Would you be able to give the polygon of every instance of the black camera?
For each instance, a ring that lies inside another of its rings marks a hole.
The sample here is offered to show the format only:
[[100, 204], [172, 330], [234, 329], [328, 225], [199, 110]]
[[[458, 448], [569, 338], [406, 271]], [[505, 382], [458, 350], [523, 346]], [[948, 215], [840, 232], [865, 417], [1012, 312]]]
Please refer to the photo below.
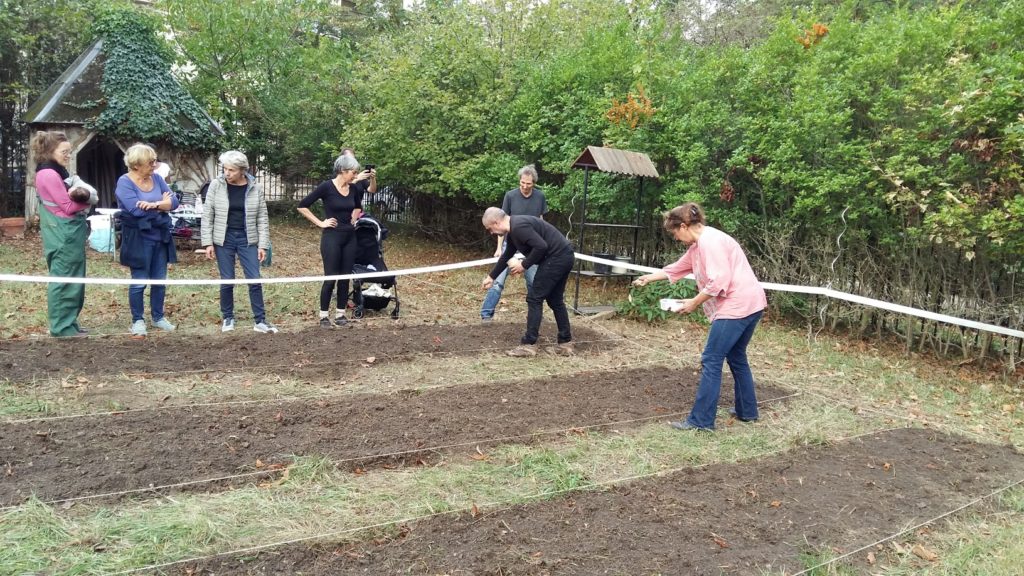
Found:
[[369, 170], [373, 170], [377, 167], [376, 166], [375, 164], [367, 164], [365, 165], [364, 166], [364, 170], [368, 171]]

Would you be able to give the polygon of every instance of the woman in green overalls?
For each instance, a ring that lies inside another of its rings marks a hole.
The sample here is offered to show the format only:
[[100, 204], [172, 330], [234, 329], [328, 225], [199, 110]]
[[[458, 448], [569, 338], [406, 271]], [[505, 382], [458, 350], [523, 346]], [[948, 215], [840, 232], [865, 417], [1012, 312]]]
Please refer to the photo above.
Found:
[[[86, 258], [85, 249], [87, 234], [86, 214], [90, 207], [90, 193], [80, 188], [69, 189], [65, 181], [69, 176], [67, 169], [71, 158], [71, 144], [62, 132], [39, 131], [33, 139], [32, 146], [37, 162], [35, 183], [41, 205], [39, 211], [43, 249], [50, 276], [86, 277]], [[85, 285], [76, 283], [49, 283], [47, 297], [50, 334], [56, 337], [72, 337], [85, 335], [86, 331], [78, 324], [78, 317], [84, 305]]]

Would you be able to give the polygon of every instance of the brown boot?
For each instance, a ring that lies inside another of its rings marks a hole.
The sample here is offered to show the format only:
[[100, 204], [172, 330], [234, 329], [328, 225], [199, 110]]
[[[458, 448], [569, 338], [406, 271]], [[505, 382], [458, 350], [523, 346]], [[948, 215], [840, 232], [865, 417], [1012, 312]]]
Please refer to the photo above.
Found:
[[553, 353], [559, 356], [572, 356], [575, 354], [574, 345], [572, 341], [558, 344], [551, 349]]
[[506, 355], [513, 357], [534, 357], [537, 353], [537, 344], [529, 345], [523, 344], [507, 352]]

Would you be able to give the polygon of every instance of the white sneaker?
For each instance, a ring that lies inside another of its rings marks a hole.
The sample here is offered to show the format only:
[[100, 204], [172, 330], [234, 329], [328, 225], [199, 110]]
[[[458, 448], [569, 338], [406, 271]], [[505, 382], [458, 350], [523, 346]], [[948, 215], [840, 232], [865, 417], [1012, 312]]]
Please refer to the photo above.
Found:
[[160, 320], [153, 322], [153, 326], [162, 330], [167, 331], [171, 331], [175, 330], [176, 326], [168, 321], [166, 318], [161, 318]]
[[146, 324], [144, 320], [138, 320], [132, 323], [130, 328], [130, 332], [132, 336], [147, 336], [147, 329]]
[[259, 322], [254, 325], [254, 331], [260, 333], [275, 333], [280, 332], [278, 328], [272, 324], [265, 322]]
[[223, 321], [221, 331], [225, 332], [234, 331], [234, 318], [225, 318]]

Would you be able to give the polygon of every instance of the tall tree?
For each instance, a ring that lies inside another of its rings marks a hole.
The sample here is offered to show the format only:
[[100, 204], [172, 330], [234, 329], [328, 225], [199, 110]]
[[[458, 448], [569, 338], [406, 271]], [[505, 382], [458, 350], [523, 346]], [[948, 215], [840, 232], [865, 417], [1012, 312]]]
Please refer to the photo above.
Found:
[[287, 176], [323, 173], [332, 154], [332, 145], [344, 128], [344, 118], [349, 112], [349, 81], [353, 43], [370, 32], [362, 26], [364, 18], [347, 5], [325, 0], [298, 0], [291, 2], [256, 0], [225, 2], [218, 0], [168, 0], [160, 4], [168, 11], [167, 22], [179, 51], [181, 73], [196, 95], [222, 124], [228, 134], [229, 145], [243, 149], [262, 167]]
[[95, 0], [0, 0], [0, 214], [11, 214], [23, 210], [24, 195], [22, 165], [24, 157], [26, 131], [20, 121], [21, 114], [63, 71], [81, 52], [92, 38], [90, 26], [95, 7], [100, 3]]

